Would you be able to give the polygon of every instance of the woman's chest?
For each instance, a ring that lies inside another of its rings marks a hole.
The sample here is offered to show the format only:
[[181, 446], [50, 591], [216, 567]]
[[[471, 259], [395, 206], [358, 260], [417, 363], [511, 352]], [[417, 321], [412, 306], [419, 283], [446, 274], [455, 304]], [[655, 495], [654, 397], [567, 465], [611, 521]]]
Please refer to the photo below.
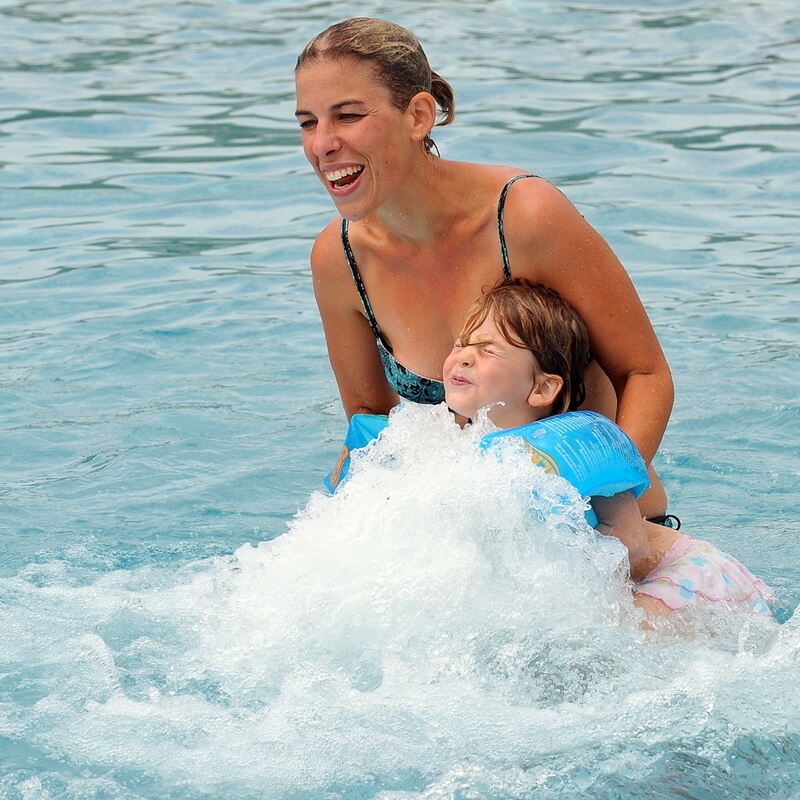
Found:
[[386, 254], [380, 259], [376, 254], [366, 260], [362, 274], [363, 282], [379, 328], [391, 346], [395, 358], [406, 367], [429, 377], [440, 377], [442, 364], [461, 328], [466, 311], [478, 296], [503, 278], [503, 264], [497, 237], [474, 237], [469, 242], [451, 241], [449, 247], [418, 248]]

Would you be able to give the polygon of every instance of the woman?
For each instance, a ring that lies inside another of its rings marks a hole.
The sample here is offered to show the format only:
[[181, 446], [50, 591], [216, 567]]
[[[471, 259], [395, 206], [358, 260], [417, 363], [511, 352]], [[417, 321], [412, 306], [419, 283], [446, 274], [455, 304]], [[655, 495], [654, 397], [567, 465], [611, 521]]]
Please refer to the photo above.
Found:
[[[515, 168], [449, 161], [436, 156], [430, 133], [435, 124], [448, 125], [454, 118], [453, 90], [432, 70], [418, 41], [403, 27], [378, 19], [356, 18], [333, 25], [314, 38], [299, 56], [296, 68], [297, 112], [305, 154], [341, 214], [318, 235], [310, 257], [315, 293], [326, 336], [329, 355], [346, 413], [385, 413], [402, 398], [434, 403], [443, 401], [442, 368], [468, 307], [482, 291], [503, 278], [522, 277], [554, 288], [579, 311], [589, 332], [594, 360], [587, 368], [587, 407], [608, 414], [631, 436], [649, 466], [659, 444], [672, 407], [673, 388], [669, 369], [644, 308], [624, 268], [604, 240], [552, 184]], [[639, 500], [642, 513], [651, 519], [664, 515], [666, 496], [651, 468], [654, 487]]]

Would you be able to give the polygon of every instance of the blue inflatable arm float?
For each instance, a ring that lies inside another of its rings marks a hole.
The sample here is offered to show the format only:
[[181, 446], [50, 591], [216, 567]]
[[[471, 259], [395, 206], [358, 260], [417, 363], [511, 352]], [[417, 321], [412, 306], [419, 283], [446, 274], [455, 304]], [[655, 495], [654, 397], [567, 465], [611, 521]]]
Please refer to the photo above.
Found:
[[355, 414], [351, 417], [343, 446], [336, 464], [329, 474], [324, 478], [324, 484], [332, 494], [345, 477], [349, 469], [351, 451], [361, 448], [373, 441], [388, 424], [388, 416], [383, 415]]
[[[637, 449], [625, 432], [609, 419], [595, 412], [575, 411], [550, 417], [522, 426], [490, 433], [481, 439], [480, 448], [487, 449], [499, 440], [509, 437], [518, 438], [533, 462], [550, 474], [561, 476], [571, 484], [585, 497], [602, 496], [610, 497], [630, 489], [637, 498], [650, 486], [646, 466]], [[367, 445], [388, 425], [388, 416], [356, 414], [352, 417], [338, 462], [324, 482], [329, 491], [333, 492], [346, 475], [349, 468], [351, 451]], [[594, 527], [599, 520], [591, 509], [586, 512], [587, 521]]]

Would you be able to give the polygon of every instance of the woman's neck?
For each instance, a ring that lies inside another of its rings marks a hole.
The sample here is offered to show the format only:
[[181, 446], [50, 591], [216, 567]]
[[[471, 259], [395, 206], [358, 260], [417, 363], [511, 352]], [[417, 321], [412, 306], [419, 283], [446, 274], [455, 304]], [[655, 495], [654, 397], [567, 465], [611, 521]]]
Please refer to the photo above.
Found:
[[463, 193], [454, 187], [452, 174], [447, 161], [431, 155], [426, 155], [421, 159], [415, 159], [403, 183], [389, 200], [365, 220], [368, 226], [383, 229], [390, 236], [408, 243], [425, 246], [442, 240], [454, 223], [466, 213], [467, 208], [463, 201]]

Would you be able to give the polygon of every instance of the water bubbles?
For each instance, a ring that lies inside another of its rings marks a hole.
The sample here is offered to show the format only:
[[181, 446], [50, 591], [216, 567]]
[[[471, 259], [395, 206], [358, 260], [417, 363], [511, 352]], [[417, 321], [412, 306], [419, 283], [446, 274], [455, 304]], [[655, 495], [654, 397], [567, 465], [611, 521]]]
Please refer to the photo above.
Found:
[[[746, 741], [768, 740], [774, 730], [789, 738], [769, 761], [778, 770], [794, 751], [800, 717], [786, 701], [800, 677], [798, 626], [726, 615], [713, 618], [683, 614], [643, 631], [631, 600], [623, 550], [616, 541], [596, 535], [583, 521], [584, 502], [561, 479], [543, 474], [512, 447], [498, 457], [479, 454], [475, 445], [483, 430], [458, 429], [444, 408], [402, 408], [377, 443], [353, 459], [352, 473], [335, 496], [315, 492], [279, 538], [173, 572], [145, 569], [110, 573], [92, 584], [59, 581], [56, 568], [47, 580], [6, 579], [1, 588], [16, 621], [2, 642], [6, 734], [33, 749], [44, 789], [64, 783], [53, 758], [112, 784], [123, 793], [139, 785], [146, 796], [459, 798], [611, 797], [618, 785], [659, 786], [666, 770], [724, 769]], [[21, 755], [12, 763], [18, 796], [30, 784]], [[698, 753], [690, 766], [669, 754]]]

